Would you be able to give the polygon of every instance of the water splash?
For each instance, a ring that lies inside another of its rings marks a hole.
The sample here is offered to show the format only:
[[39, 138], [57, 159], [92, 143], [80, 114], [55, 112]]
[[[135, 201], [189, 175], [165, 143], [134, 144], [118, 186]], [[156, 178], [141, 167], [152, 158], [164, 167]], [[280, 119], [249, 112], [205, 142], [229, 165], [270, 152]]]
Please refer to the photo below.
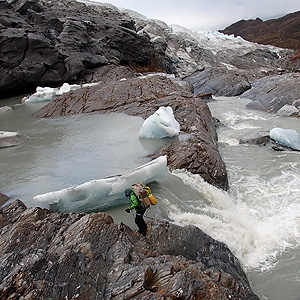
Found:
[[[198, 192], [203, 205], [199, 206], [196, 201], [183, 206], [169, 205], [169, 216], [175, 223], [186, 224], [192, 224], [199, 227], [214, 238], [227, 244], [243, 264], [246, 269], [258, 268], [262, 270], [270, 268], [276, 264], [276, 258], [287, 249], [299, 246], [300, 240], [300, 204], [296, 199], [291, 199], [291, 194], [300, 192], [298, 186], [299, 178], [296, 174], [284, 173], [280, 177], [272, 178], [267, 182], [256, 176], [241, 179], [237, 186], [244, 186], [245, 192], [235, 191], [229, 193], [219, 190], [205, 182], [200, 176], [177, 170], [172, 173], [178, 177], [188, 186]], [[283, 182], [288, 183], [283, 190], [282, 186]]]

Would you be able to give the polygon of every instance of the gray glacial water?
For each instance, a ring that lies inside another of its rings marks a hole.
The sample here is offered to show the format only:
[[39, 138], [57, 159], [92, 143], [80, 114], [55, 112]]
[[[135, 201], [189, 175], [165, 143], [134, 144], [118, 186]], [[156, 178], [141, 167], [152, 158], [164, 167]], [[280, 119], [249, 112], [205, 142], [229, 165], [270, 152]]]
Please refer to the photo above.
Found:
[[[300, 184], [300, 152], [276, 152], [267, 146], [239, 145], [239, 139], [259, 131], [267, 131], [275, 127], [280, 127], [300, 131], [300, 119], [285, 118], [245, 109], [246, 100], [235, 98], [217, 98], [209, 104], [213, 115], [225, 125], [218, 130], [220, 152], [226, 164], [229, 176], [230, 190], [226, 192], [219, 190], [203, 181], [200, 177], [181, 170], [168, 174], [166, 178], [150, 185], [159, 202], [148, 214], [147, 218], [166, 219], [179, 224], [194, 224], [215, 238], [226, 243], [242, 263], [254, 290], [261, 299], [278, 300], [286, 299], [295, 300], [300, 298]], [[149, 161], [147, 155], [169, 140], [144, 141], [138, 140], [138, 132], [143, 122], [141, 118], [128, 116], [124, 114], [98, 115], [78, 115], [52, 119], [35, 119], [30, 116], [44, 104], [20, 104], [20, 97], [1, 101], [1, 106], [12, 105], [13, 111], [0, 113], [0, 130], [15, 131], [30, 136], [30, 140], [20, 146], [0, 149], [0, 191], [9, 195], [12, 199], [20, 198], [29, 206], [36, 206], [32, 198], [36, 195], [76, 185], [87, 181], [121, 173], [134, 168]], [[136, 229], [132, 217], [123, 212], [126, 205], [109, 210], [116, 223], [121, 221]]]

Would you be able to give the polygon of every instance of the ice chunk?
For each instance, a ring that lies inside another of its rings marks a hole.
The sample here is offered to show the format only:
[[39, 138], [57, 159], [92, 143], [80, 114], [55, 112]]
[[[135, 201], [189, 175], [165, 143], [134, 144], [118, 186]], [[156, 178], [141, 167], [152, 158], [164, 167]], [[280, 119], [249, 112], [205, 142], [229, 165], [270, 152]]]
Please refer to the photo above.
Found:
[[297, 132], [296, 130], [291, 129], [273, 128], [270, 132], [270, 137], [278, 143], [284, 146], [300, 151], [300, 136]]
[[[84, 86], [75, 84], [71, 85], [67, 84], [69, 83], [64, 83], [60, 88], [42, 87], [37, 87], [36, 89], [36, 93], [35, 93], [30, 96], [23, 99], [22, 102], [29, 103], [34, 103], [51, 101], [55, 98], [66, 93], [76, 90]], [[94, 83], [97, 84], [99, 83]]]
[[57, 93], [58, 90], [53, 88], [47, 87], [37, 87], [36, 92], [37, 93], [32, 94], [29, 98], [25, 99], [24, 103], [25, 102], [35, 103], [42, 102], [51, 101]]
[[0, 148], [10, 147], [19, 145], [23, 143], [27, 140], [29, 139], [29, 137], [25, 135], [19, 134], [21, 133], [14, 132], [0, 131]]
[[128, 203], [128, 201], [124, 195], [124, 190], [132, 185], [133, 183], [140, 182], [147, 184], [155, 180], [162, 178], [166, 175], [167, 160], [166, 156], [162, 156], [133, 170], [122, 174], [102, 179], [89, 181], [80, 185], [61, 190], [35, 196], [33, 199], [38, 203], [38, 202], [51, 205], [57, 210], [63, 212], [82, 212], [101, 211], [119, 205]]
[[180, 126], [174, 117], [172, 107], [160, 107], [156, 112], [145, 120], [139, 132], [139, 138], [155, 138], [159, 139], [161, 138], [178, 136], [180, 132]]
[[7, 112], [12, 111], [12, 108], [8, 106], [2, 106], [4, 107], [0, 107], [0, 112]]
[[67, 93], [71, 91], [71, 88], [69, 84], [68, 83], [64, 83], [60, 88], [57, 94], [60, 95], [65, 94], [63, 93]]

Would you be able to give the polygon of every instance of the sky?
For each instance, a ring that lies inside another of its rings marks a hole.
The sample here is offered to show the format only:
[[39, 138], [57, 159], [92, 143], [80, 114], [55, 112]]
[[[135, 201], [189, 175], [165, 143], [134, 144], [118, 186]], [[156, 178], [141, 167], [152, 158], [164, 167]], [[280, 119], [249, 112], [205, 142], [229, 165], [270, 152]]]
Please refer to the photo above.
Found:
[[263, 20], [275, 18], [300, 10], [300, 0], [146, 0], [110, 0], [106, 1], [96, 0], [91, 1], [111, 3], [119, 8], [125, 8], [133, 10], [149, 18], [162, 20], [169, 25], [173, 24], [177, 24], [193, 30], [217, 30], [224, 29], [228, 26], [242, 19], [254, 19], [258, 17]]

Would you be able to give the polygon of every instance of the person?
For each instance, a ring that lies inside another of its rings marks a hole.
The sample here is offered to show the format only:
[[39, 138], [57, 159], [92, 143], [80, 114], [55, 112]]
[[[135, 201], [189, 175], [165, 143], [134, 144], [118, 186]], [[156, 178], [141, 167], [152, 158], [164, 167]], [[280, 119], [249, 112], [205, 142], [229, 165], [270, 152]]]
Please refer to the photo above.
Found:
[[136, 211], [135, 222], [139, 229], [138, 232], [142, 234], [144, 236], [146, 236], [147, 230], [147, 225], [145, 221], [144, 220], [143, 216], [146, 210], [142, 208], [140, 202], [135, 194], [132, 189], [127, 188], [125, 191], [125, 196], [129, 198], [130, 206], [126, 209], [124, 210], [128, 213], [130, 213], [134, 208]]

